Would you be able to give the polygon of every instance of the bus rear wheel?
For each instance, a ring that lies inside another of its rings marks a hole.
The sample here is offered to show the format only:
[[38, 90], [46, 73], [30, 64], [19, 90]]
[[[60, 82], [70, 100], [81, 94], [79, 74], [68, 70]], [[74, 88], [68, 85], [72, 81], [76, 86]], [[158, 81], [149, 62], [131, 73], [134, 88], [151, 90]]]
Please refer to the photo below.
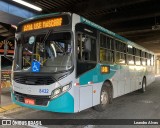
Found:
[[141, 92], [143, 92], [143, 94], [146, 90], [146, 78], [144, 76], [142, 83], [142, 87]]
[[108, 104], [111, 103], [111, 92], [110, 91], [111, 89], [109, 88], [112, 88], [105, 85], [103, 85], [101, 90], [100, 99], [100, 104], [95, 106], [94, 107], [95, 110], [100, 111], [100, 112], [105, 110]]

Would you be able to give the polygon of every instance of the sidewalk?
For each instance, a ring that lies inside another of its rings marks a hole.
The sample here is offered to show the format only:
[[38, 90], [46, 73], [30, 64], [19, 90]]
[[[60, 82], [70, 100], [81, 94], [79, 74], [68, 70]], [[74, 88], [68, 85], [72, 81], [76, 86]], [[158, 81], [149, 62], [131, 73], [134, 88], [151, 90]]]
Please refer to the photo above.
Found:
[[1, 92], [1, 96], [0, 94], [1, 98], [0, 96], [1, 100], [0, 107], [0, 113], [10, 110], [20, 107], [20, 106], [13, 104], [11, 100], [11, 97], [9, 88], [3, 88]]

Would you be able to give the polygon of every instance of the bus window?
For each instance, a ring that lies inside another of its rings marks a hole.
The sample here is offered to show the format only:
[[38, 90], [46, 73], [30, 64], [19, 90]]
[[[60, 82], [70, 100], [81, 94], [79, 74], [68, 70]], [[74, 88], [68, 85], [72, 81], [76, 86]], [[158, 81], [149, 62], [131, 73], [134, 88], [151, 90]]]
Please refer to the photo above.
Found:
[[153, 67], [154, 63], [154, 55], [151, 55], [151, 64]]
[[147, 59], [147, 65], [150, 66], [150, 59]]
[[104, 48], [107, 48], [107, 37], [104, 35], [100, 34], [100, 46]]
[[127, 47], [128, 54], [128, 58], [127, 61], [128, 59], [128, 64], [134, 65], [134, 55], [133, 57], [134, 53], [134, 49], [133, 46], [129, 45]]
[[109, 62], [113, 62], [114, 60], [114, 52], [103, 48], [100, 48], [100, 61], [102, 62], [106, 61]]
[[106, 62], [113, 63], [114, 61], [114, 43], [112, 38], [105, 36], [107, 35], [100, 34], [100, 62]]
[[127, 48], [128, 50], [128, 54], [134, 55], [133, 54], [133, 47], [130, 45], [129, 44]]
[[135, 57], [135, 64], [137, 65], [141, 65], [141, 62], [140, 57]]
[[151, 64], [151, 54], [148, 54], [147, 61], [147, 65], [150, 66]]
[[96, 65], [97, 61], [96, 46], [96, 39], [85, 34], [80, 33], [78, 34], [77, 35], [77, 55], [78, 53], [77, 57], [78, 55], [77, 60], [77, 76], [78, 76], [88, 71], [89, 70], [93, 69]]
[[77, 49], [78, 53], [77, 51], [78, 55], [78, 60], [89, 61], [96, 61], [96, 40], [84, 34], [78, 34], [78, 45]]
[[146, 63], [149, 67], [151, 63], [151, 58], [149, 53], [145, 52]]
[[140, 61], [142, 61], [142, 65], [144, 65], [145, 67], [146, 63], [146, 59], [145, 58], [141, 58], [143, 59]]
[[116, 41], [116, 62], [121, 64], [125, 64], [126, 62], [126, 44], [122, 43], [123, 42]]
[[121, 64], [125, 64], [126, 62], [126, 54], [118, 52], [116, 52], [116, 62]]
[[141, 55], [141, 51], [140, 50], [135, 48], [135, 64], [137, 65], [141, 65], [141, 61], [140, 57]]

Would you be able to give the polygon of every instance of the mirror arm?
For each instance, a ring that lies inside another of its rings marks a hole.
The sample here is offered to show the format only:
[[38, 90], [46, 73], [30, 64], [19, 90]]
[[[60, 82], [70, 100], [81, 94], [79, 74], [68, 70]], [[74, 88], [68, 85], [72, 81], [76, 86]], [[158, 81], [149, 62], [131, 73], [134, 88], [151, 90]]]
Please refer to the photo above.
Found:
[[14, 60], [14, 58], [10, 59], [12, 58], [7, 57], [6, 53], [5, 55], [4, 53], [4, 57], [9, 60], [12, 61]]

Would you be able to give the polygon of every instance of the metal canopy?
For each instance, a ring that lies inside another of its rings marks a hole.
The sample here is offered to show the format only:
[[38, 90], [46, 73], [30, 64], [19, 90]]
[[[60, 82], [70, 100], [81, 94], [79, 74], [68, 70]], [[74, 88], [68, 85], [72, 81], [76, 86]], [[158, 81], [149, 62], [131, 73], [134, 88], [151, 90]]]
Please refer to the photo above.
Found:
[[123, 36], [153, 51], [153, 52], [160, 53], [160, 26], [156, 27], [160, 22], [160, 0], [23, 0], [40, 7], [43, 9], [42, 13], [63, 12], [74, 12], [85, 17], [86, 18], [112, 31], [118, 33]]
[[16, 29], [9, 24], [7, 24], [0, 22], [0, 36], [2, 40], [6, 38], [14, 36]]

